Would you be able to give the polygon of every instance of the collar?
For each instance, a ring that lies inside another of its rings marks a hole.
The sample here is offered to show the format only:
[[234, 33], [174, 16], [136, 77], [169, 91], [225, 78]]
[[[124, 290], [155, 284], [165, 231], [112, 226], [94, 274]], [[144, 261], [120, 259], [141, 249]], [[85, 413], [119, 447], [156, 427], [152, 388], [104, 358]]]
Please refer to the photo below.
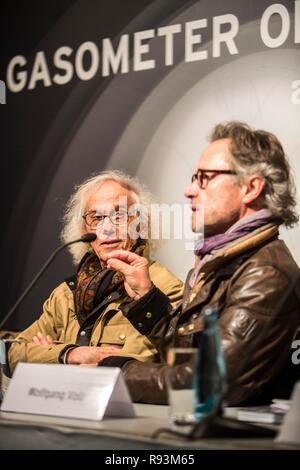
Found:
[[198, 261], [203, 263], [199, 273], [213, 271], [229, 261], [229, 260], [261, 245], [275, 237], [277, 238], [279, 233], [279, 225], [274, 223], [269, 223], [240, 238], [239, 239], [229, 243], [227, 246], [213, 252], [207, 256], [207, 260], [205, 260], [206, 256]]

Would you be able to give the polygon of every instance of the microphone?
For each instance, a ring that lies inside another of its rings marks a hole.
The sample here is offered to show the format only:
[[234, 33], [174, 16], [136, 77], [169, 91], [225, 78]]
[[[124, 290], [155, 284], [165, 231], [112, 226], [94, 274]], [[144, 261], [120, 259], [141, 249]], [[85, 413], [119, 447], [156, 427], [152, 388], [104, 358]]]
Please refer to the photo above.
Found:
[[94, 233], [87, 233], [80, 238], [69, 242], [62, 245], [57, 248], [50, 256], [41, 268], [28, 286], [0, 323], [0, 331], [7, 321], [13, 314], [17, 309], [26, 297], [36, 283], [50, 264], [60, 251], [73, 244], [81, 242], [85, 243], [89, 243], [95, 240], [98, 236]]

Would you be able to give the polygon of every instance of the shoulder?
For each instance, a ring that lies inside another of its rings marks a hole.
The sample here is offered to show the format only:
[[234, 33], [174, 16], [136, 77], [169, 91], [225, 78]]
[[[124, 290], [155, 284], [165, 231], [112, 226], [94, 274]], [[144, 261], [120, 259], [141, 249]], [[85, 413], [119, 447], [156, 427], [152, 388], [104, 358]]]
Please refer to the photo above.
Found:
[[285, 243], [280, 238], [272, 241], [260, 248], [243, 263], [240, 268], [242, 270], [248, 269], [260, 272], [262, 276], [266, 272], [276, 272], [283, 277], [287, 279], [293, 279], [298, 276], [299, 276], [300, 272], [299, 268], [291, 253]]
[[49, 297], [49, 300], [53, 302], [54, 301], [63, 301], [61, 300], [69, 301], [73, 301], [73, 294], [70, 288], [66, 282], [63, 282], [57, 286], [51, 293]]
[[230, 298], [233, 303], [239, 303], [243, 300], [247, 300], [248, 303], [259, 303], [264, 306], [266, 313], [271, 309], [276, 309], [276, 305], [281, 302], [284, 295], [290, 298], [296, 293], [296, 298], [300, 299], [300, 288], [298, 280], [300, 274], [300, 270], [284, 242], [280, 240], [275, 240], [260, 248], [239, 266], [230, 279], [228, 289], [229, 287]]
[[158, 262], [159, 261], [154, 261], [150, 260], [149, 265], [149, 269], [150, 277], [156, 286], [160, 289], [170, 286], [171, 287], [177, 287], [182, 288], [183, 282], [170, 271], [165, 267]]

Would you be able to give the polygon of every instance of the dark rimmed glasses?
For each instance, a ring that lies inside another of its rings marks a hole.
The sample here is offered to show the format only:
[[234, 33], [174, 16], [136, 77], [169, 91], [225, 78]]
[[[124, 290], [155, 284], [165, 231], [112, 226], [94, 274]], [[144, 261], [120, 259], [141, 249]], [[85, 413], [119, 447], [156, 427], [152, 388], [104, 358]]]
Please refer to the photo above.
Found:
[[123, 210], [117, 210], [107, 214], [100, 214], [96, 211], [90, 211], [82, 216], [85, 221], [86, 225], [93, 229], [97, 229], [103, 225], [105, 219], [108, 218], [112, 224], [116, 226], [119, 225], [123, 225], [127, 223], [128, 219], [128, 215], [127, 211]]
[[202, 169], [198, 169], [196, 173], [192, 175], [191, 182], [193, 183], [196, 179], [198, 183], [198, 184], [201, 189], [206, 189], [207, 186], [210, 180], [219, 175], [222, 174], [236, 175], [239, 173], [235, 170], [216, 170], [208, 169], [210, 170]]

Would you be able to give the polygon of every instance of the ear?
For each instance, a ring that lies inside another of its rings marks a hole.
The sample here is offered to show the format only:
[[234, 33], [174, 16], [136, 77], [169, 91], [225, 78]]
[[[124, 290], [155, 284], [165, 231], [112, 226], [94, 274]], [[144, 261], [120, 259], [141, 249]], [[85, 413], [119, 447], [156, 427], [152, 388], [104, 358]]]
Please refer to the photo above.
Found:
[[265, 183], [264, 179], [261, 176], [257, 175], [251, 175], [248, 179], [244, 184], [242, 201], [243, 201], [245, 205], [248, 205], [256, 201], [259, 197], [264, 189]]

